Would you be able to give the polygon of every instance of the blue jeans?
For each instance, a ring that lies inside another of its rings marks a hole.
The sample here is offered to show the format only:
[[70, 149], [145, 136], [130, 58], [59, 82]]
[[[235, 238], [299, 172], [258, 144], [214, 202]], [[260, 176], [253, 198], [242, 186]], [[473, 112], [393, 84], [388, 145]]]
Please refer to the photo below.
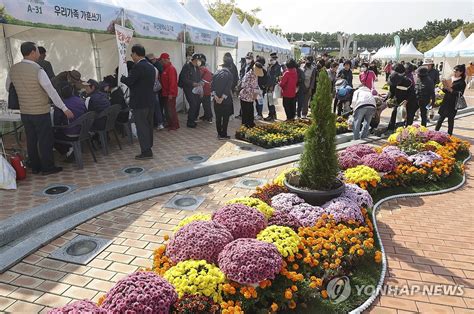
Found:
[[[375, 107], [371, 106], [363, 106], [365, 107], [360, 107], [356, 109], [354, 113], [353, 132], [353, 139], [356, 140], [362, 139], [368, 137], [371, 119], [375, 113]], [[362, 123], [363, 125], [362, 130], [362, 134], [360, 134]]]

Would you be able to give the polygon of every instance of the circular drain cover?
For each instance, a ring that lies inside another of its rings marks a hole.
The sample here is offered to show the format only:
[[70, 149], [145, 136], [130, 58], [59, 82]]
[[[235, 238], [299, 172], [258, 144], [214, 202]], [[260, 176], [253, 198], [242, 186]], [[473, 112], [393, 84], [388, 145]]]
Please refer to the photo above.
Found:
[[199, 162], [204, 160], [205, 158], [202, 156], [196, 155], [191, 156], [187, 157], [187, 160], [194, 162]]
[[45, 194], [50, 195], [57, 195], [62, 194], [70, 190], [70, 187], [62, 185], [57, 185], [59, 186], [54, 186], [46, 189], [44, 192]]
[[174, 205], [181, 207], [187, 207], [192, 206], [197, 204], [199, 202], [195, 199], [190, 197], [183, 197], [185, 198], [181, 198], [174, 201]]
[[138, 174], [143, 172], [144, 170], [144, 168], [140, 167], [130, 167], [126, 168], [122, 171], [125, 172], [127, 174]]
[[259, 180], [253, 179], [245, 179], [247, 180], [243, 180], [242, 183], [244, 186], [251, 187], [256, 187], [262, 184], [263, 183]]
[[81, 240], [76, 242], [70, 246], [66, 249], [66, 253], [73, 256], [80, 256], [85, 255], [90, 253], [96, 249], [98, 245], [95, 241], [89, 240]]

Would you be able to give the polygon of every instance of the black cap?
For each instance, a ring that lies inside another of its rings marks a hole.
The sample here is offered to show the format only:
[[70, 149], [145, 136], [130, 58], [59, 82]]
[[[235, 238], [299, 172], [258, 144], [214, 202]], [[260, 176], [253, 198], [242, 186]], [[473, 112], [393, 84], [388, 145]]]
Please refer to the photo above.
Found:
[[278, 57], [277, 53], [275, 52], [274, 52], [270, 54], [270, 57], [274, 59], [277, 59]]
[[253, 52], [248, 52], [246, 56], [247, 59], [253, 59], [254, 57]]
[[99, 88], [99, 84], [96, 80], [92, 79], [90, 79], [85, 83], [83, 83], [84, 85], [93, 86], [96, 88]]
[[197, 53], [194, 53], [191, 58], [191, 60], [201, 59], [201, 54]]

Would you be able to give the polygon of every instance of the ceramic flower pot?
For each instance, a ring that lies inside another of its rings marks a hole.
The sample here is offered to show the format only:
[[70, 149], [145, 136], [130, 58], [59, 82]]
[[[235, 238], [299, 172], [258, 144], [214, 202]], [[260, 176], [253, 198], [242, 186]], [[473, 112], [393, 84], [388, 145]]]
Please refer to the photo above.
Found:
[[316, 206], [320, 206], [329, 201], [340, 196], [344, 192], [345, 188], [344, 184], [341, 180], [337, 179], [337, 183], [335, 184], [335, 188], [330, 190], [311, 190], [304, 188], [299, 187], [289, 183], [287, 179], [285, 179], [284, 184], [287, 189], [292, 193], [296, 194], [300, 197], [305, 200], [305, 202], [311, 205]]

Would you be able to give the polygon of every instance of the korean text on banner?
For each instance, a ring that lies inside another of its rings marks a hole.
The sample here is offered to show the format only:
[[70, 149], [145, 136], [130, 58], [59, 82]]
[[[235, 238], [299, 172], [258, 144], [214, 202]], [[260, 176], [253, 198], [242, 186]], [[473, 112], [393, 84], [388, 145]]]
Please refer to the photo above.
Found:
[[123, 27], [119, 25], [115, 24], [115, 30], [118, 49], [119, 60], [118, 73], [118, 83], [121, 88], [125, 92], [127, 88], [124, 84], [119, 81], [122, 76], [128, 76], [127, 64], [126, 56], [128, 47], [131, 42], [133, 35], [134, 30]]

